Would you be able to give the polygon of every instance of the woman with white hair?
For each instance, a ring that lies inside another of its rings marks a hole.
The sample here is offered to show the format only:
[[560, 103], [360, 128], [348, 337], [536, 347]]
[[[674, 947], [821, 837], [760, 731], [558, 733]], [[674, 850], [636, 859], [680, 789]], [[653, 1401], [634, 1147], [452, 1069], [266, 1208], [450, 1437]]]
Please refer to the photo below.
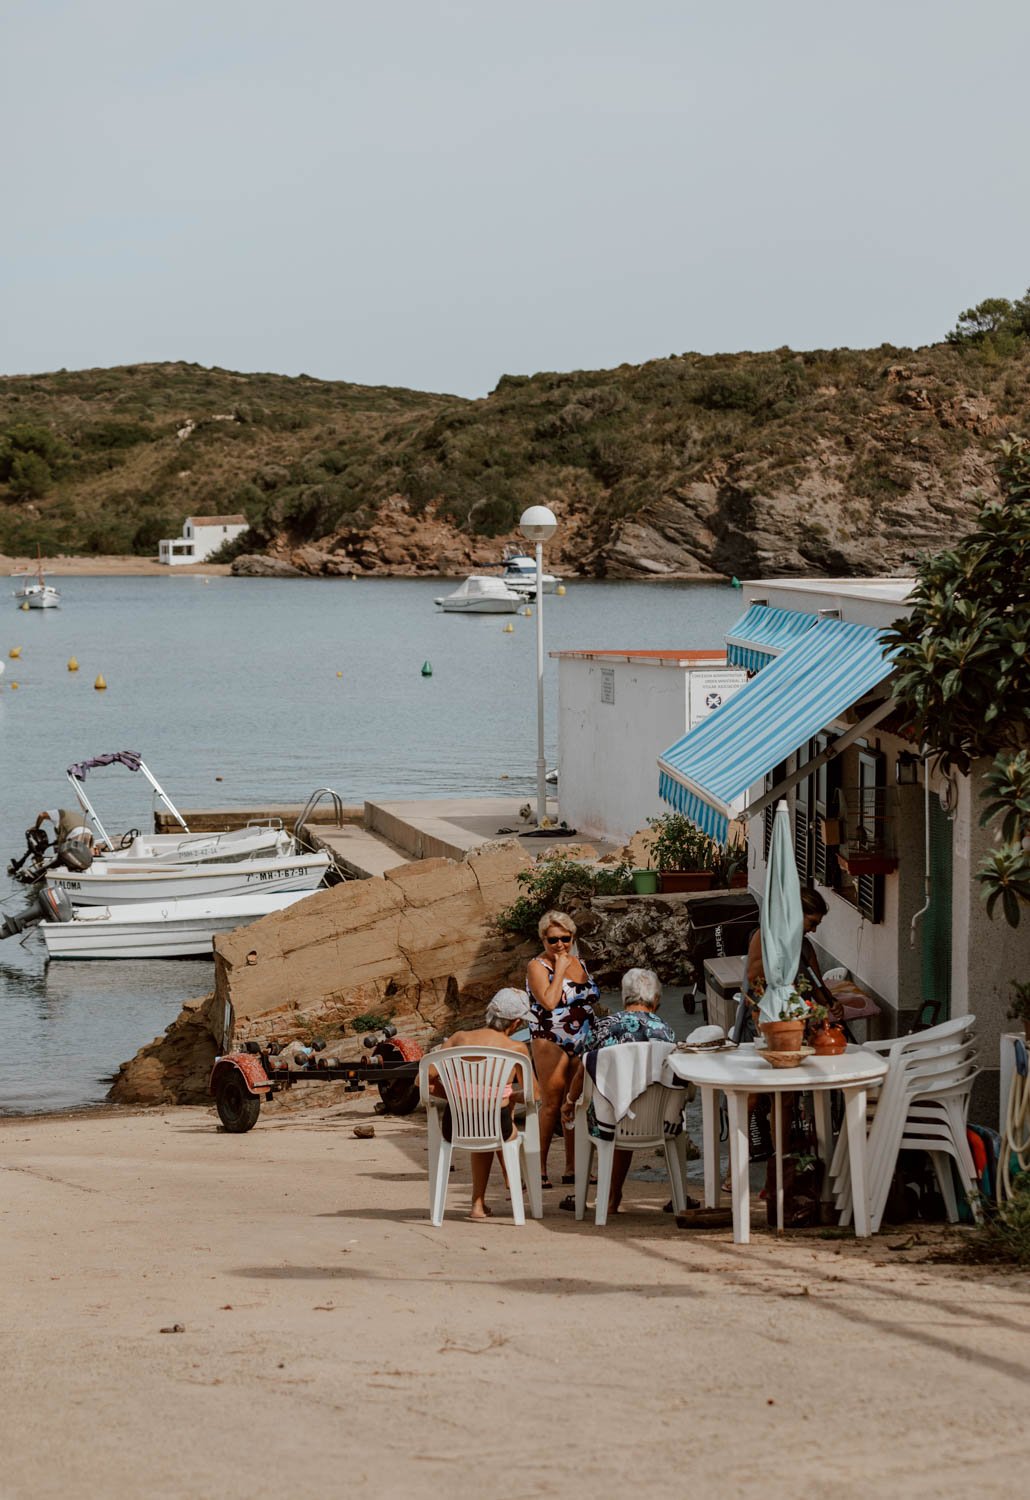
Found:
[[[529, 1050], [524, 1042], [515, 1040], [513, 1034], [525, 1027], [529, 1019], [529, 1003], [526, 994], [514, 988], [504, 988], [497, 992], [487, 1006], [483, 1026], [457, 1032], [442, 1042], [439, 1049], [454, 1047], [488, 1046], [509, 1049], [523, 1057], [529, 1057]], [[469, 1219], [477, 1221], [491, 1217], [493, 1213], [484, 1201], [494, 1154], [488, 1151], [476, 1151], [471, 1155], [472, 1198]], [[511, 1139], [515, 1132], [510, 1105], [522, 1101], [522, 1094], [509, 1082], [504, 1091], [501, 1124], [505, 1139]], [[429, 1074], [429, 1090], [441, 1098], [445, 1094], [435, 1069], [431, 1068]], [[450, 1111], [448, 1106], [441, 1123], [444, 1139], [451, 1139]]]
[[[628, 1042], [675, 1041], [674, 1031], [657, 1014], [662, 999], [662, 987], [658, 975], [652, 970], [633, 968], [624, 973], [621, 986], [622, 1009], [593, 1020], [580, 1034], [576, 1048], [577, 1057], [561, 1112], [563, 1126], [569, 1131], [573, 1123], [576, 1104], [582, 1093], [584, 1081], [583, 1053]], [[615, 1149], [608, 1213], [613, 1214], [619, 1211], [624, 1184], [632, 1159], [632, 1152]], [[588, 1111], [588, 1127], [591, 1134], [598, 1134], [597, 1125], [591, 1105]], [[558, 1206], [564, 1209], [575, 1209], [575, 1198], [571, 1195]]]
[[[577, 1041], [584, 1028], [594, 1020], [593, 1004], [599, 999], [599, 988], [574, 950], [576, 925], [569, 914], [552, 909], [542, 916], [537, 927], [544, 946], [541, 954], [529, 962], [527, 974], [533, 1061], [541, 1097], [540, 1117], [542, 1180], [545, 1189], [551, 1186], [547, 1171], [548, 1154], [571, 1073]], [[574, 1139], [571, 1132], [565, 1132], [565, 1183], [575, 1182]]]

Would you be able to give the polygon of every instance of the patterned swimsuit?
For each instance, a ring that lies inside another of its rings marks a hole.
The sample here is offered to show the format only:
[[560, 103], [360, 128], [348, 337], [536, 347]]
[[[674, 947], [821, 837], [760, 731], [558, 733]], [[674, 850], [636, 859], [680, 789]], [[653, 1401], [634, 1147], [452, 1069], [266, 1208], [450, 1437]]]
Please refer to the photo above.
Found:
[[[543, 1038], [556, 1044], [571, 1056], [576, 1052], [578, 1039], [584, 1028], [594, 1021], [593, 1003], [600, 998], [599, 988], [583, 965], [586, 981], [575, 982], [568, 978], [563, 980], [562, 1001], [552, 1010], [548, 1010], [538, 1002], [531, 989], [527, 977], [527, 992], [530, 1002], [530, 1031], [533, 1038]], [[552, 979], [555, 970], [543, 960], [535, 960], [541, 964]]]

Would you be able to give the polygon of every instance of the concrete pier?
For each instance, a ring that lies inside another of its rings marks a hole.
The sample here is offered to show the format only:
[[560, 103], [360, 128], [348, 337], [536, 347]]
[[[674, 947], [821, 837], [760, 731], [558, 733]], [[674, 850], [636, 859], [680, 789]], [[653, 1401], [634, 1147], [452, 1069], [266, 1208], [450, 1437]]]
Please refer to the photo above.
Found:
[[[590, 845], [600, 856], [613, 851], [614, 844], [552, 832], [541, 836], [527, 832], [530, 826], [519, 818], [520, 801], [512, 795], [497, 797], [460, 797], [372, 801], [344, 807], [344, 821], [340, 824], [328, 801], [317, 808], [308, 828], [313, 844], [330, 852], [343, 874], [360, 879], [383, 875], [386, 871], [411, 860], [437, 858], [462, 861], [469, 852], [499, 838], [515, 838], [532, 859], [546, 851]], [[205, 832], [238, 828], [255, 819], [281, 817], [284, 827], [291, 830], [302, 809], [299, 805], [270, 804], [251, 808], [213, 809], [186, 809], [183, 814], [192, 831]], [[155, 826], [158, 832], [174, 832], [177, 826], [166, 813], [156, 813]], [[558, 818], [557, 802], [547, 804], [549, 817]]]

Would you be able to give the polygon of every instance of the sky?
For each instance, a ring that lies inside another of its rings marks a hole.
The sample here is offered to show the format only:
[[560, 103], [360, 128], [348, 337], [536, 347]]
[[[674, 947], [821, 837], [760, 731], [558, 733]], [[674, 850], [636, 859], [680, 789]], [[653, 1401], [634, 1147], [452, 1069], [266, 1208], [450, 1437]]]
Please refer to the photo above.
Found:
[[5, 0], [0, 9], [4, 224], [0, 236], [0, 371], [9, 374], [169, 360], [484, 396], [504, 373], [599, 368], [686, 352], [918, 345], [941, 339], [963, 309], [991, 295], [1022, 296], [1030, 282], [1028, 162], [1030, 7], [1018, 0], [526, 0], [84, 0]]

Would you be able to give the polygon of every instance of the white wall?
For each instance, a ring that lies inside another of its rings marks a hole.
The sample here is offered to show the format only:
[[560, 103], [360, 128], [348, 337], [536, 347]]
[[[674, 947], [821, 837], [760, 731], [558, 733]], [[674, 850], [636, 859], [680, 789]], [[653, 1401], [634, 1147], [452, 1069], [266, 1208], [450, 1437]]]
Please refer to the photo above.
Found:
[[[651, 818], [670, 810], [659, 798], [657, 757], [685, 733], [689, 725], [689, 668], [645, 659], [617, 661], [563, 656], [559, 657], [559, 799], [561, 818], [588, 836], [625, 841]], [[693, 668], [700, 674], [709, 673], [720, 664], [715, 660]], [[743, 684], [745, 674], [731, 670], [735, 687]], [[614, 702], [606, 702], [605, 678], [614, 691]]]
[[[559, 802], [562, 819], [589, 836], [625, 840], [646, 824], [647, 818], [668, 810], [658, 797], [657, 756], [687, 731], [687, 670], [657, 665], [652, 662], [602, 663], [587, 659], [562, 658], [559, 662]], [[613, 673], [614, 703], [602, 703], [602, 671]]]
[[200, 526], [193, 526], [194, 549], [194, 561], [201, 562], [207, 559], [227, 541], [234, 539], [247, 529], [246, 525], [219, 525], [210, 527]]

